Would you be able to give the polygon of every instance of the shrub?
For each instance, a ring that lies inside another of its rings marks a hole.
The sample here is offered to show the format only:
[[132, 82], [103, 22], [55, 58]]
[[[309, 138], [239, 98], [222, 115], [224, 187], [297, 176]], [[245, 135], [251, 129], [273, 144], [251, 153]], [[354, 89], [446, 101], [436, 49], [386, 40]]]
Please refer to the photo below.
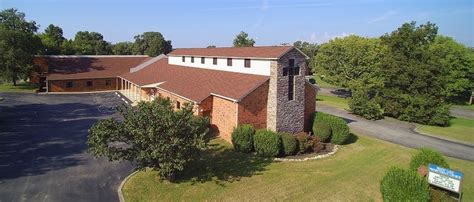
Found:
[[438, 165], [442, 167], [449, 168], [448, 164], [442, 155], [438, 152], [434, 150], [427, 148], [421, 148], [418, 153], [413, 156], [410, 163], [410, 168], [412, 171], [416, 171], [421, 165], [426, 166], [430, 163]]
[[240, 152], [249, 153], [254, 150], [253, 149], [253, 135], [255, 134], [255, 130], [253, 126], [248, 124], [244, 124], [246, 125], [240, 125], [235, 128], [234, 129], [231, 135], [231, 140], [235, 150]]
[[254, 148], [257, 154], [257, 155], [265, 157], [274, 157], [279, 155], [280, 154], [281, 144], [281, 140], [280, 136], [276, 133], [272, 131], [268, 130], [258, 130], [254, 136]]
[[280, 136], [281, 136], [283, 152], [284, 155], [293, 155], [297, 152], [298, 148], [298, 143], [296, 139], [292, 134], [286, 133], [281, 133]]
[[384, 201], [430, 201], [430, 189], [428, 184], [426, 180], [422, 177], [415, 171], [401, 169], [396, 167], [391, 167], [382, 180], [380, 188]]
[[322, 144], [321, 143], [320, 138], [316, 136], [310, 136], [308, 139], [308, 140], [305, 147], [309, 150], [313, 152], [319, 152], [321, 151], [326, 147]]
[[315, 123], [313, 126], [313, 134], [318, 137], [319, 137], [322, 142], [329, 142], [331, 139], [331, 135], [332, 131], [330, 125], [326, 123], [321, 122], [319, 123]]
[[375, 99], [369, 99], [368, 92], [365, 90], [359, 89], [361, 90], [355, 90], [352, 95], [352, 97], [349, 102], [349, 107], [351, 111], [355, 114], [359, 115], [367, 119], [374, 120], [383, 118], [383, 111], [379, 103], [376, 102]]
[[308, 144], [306, 143], [309, 141], [309, 137], [307, 133], [302, 132], [297, 134], [296, 133], [295, 137], [297, 141], [298, 145], [298, 153], [303, 154], [301, 153], [306, 153], [311, 148], [307, 148]]
[[317, 123], [327, 123], [331, 128], [332, 132], [331, 139], [331, 143], [336, 144], [343, 144], [347, 142], [347, 141], [350, 137], [350, 132], [346, 122], [344, 119], [334, 116], [320, 112], [317, 112], [314, 119], [313, 126]]

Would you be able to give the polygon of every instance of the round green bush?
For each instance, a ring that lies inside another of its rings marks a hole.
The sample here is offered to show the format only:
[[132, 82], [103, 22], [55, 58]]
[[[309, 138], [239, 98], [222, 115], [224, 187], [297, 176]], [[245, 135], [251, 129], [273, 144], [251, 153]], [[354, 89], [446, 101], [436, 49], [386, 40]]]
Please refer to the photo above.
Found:
[[240, 125], [235, 128], [234, 129], [231, 135], [231, 140], [234, 147], [234, 150], [245, 153], [249, 153], [253, 151], [253, 135], [255, 134], [255, 130], [253, 126], [248, 124], [244, 124], [246, 125]]
[[331, 128], [332, 132], [331, 139], [331, 143], [340, 145], [346, 143], [350, 137], [351, 136], [349, 128], [347, 125], [347, 122], [343, 119], [339, 117], [334, 116], [320, 112], [317, 112], [314, 118], [313, 125], [313, 126], [317, 123], [327, 123]]
[[384, 201], [430, 201], [430, 189], [427, 181], [422, 177], [415, 171], [400, 169], [402, 168], [393, 167], [389, 169], [389, 170], [382, 179], [380, 188], [382, 195]]
[[286, 133], [281, 133], [280, 136], [281, 136], [282, 144], [283, 154], [287, 156], [290, 155], [294, 155], [298, 150], [298, 143], [296, 139], [292, 134]]
[[416, 171], [420, 166], [428, 166], [429, 163], [434, 164], [435, 164], [442, 167], [449, 168], [448, 164], [442, 155], [438, 152], [434, 150], [427, 148], [421, 148], [418, 153], [413, 156], [410, 163], [410, 170]]
[[258, 130], [254, 136], [254, 148], [257, 155], [265, 157], [274, 157], [279, 156], [282, 145], [280, 136], [276, 133], [272, 131], [266, 130]]
[[315, 136], [319, 137], [321, 142], [328, 142], [331, 140], [331, 136], [332, 132], [330, 125], [326, 123], [321, 122], [319, 123], [315, 123], [313, 126], [313, 133]]

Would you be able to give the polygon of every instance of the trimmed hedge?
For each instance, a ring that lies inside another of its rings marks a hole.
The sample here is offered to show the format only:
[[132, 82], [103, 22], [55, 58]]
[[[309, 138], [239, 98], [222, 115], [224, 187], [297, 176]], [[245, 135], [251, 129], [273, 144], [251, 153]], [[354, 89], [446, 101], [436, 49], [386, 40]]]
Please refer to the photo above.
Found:
[[326, 123], [331, 127], [332, 133], [331, 139], [331, 143], [340, 145], [346, 143], [350, 137], [350, 133], [349, 128], [345, 120], [339, 117], [334, 116], [320, 112], [317, 112], [314, 119], [313, 124], [313, 126], [317, 124], [318, 123]]
[[231, 140], [234, 147], [234, 150], [245, 153], [249, 153], [253, 151], [253, 137], [255, 133], [255, 130], [253, 126], [248, 124], [244, 124], [246, 125], [240, 125], [234, 128], [234, 129], [231, 135]]
[[326, 123], [321, 122], [319, 123], [315, 123], [313, 126], [313, 134], [316, 136], [320, 138], [321, 142], [328, 142], [331, 140], [331, 136], [332, 132], [330, 125]]
[[435, 164], [442, 167], [449, 168], [448, 164], [442, 155], [438, 152], [434, 150], [427, 148], [421, 148], [418, 153], [413, 156], [410, 163], [410, 170], [414, 171], [418, 171], [417, 170], [421, 165], [428, 166], [429, 163], [434, 164]]
[[415, 171], [410, 170], [406, 170], [392, 166], [383, 178], [380, 187], [382, 195], [384, 201], [430, 201], [430, 188], [428, 182]]
[[259, 130], [255, 133], [254, 138], [254, 148], [257, 154], [257, 155], [265, 157], [274, 157], [279, 156], [282, 145], [280, 136], [276, 133], [272, 131], [268, 130]]
[[281, 138], [282, 142], [282, 146], [283, 154], [286, 156], [290, 155], [294, 155], [298, 150], [298, 143], [296, 139], [292, 134], [288, 133], [280, 133]]

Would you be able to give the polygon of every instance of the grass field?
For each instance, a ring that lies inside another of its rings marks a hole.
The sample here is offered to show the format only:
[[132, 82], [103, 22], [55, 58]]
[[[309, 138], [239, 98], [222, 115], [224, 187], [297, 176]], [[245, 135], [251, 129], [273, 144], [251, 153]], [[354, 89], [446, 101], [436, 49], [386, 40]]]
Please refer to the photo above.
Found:
[[467, 102], [465, 105], [455, 105], [462, 108], [474, 110], [474, 103], [473, 105], [469, 105]]
[[[139, 172], [133, 176], [126, 182], [123, 190], [126, 201], [201, 201], [205, 200], [214, 201], [265, 201], [274, 200], [305, 201], [309, 200], [314, 201], [326, 200], [335, 201], [381, 201], [379, 185], [384, 173], [392, 166], [399, 166], [407, 168], [411, 157], [415, 150], [374, 139], [360, 136], [357, 142], [342, 147], [334, 156], [324, 159], [302, 162], [270, 162], [269, 160], [249, 155], [233, 152], [229, 144], [220, 139], [213, 140], [211, 150], [204, 155], [203, 161], [199, 164], [192, 165], [189, 171], [185, 176], [174, 183], [158, 181], [157, 173], [153, 171]], [[463, 190], [464, 194], [464, 201], [474, 201], [474, 162], [448, 158], [451, 168], [463, 171], [465, 177]]]
[[431, 135], [438, 136], [469, 143], [474, 144], [474, 120], [461, 118], [451, 118], [449, 127], [440, 127], [434, 126], [420, 125], [418, 128], [419, 131], [430, 134]]
[[38, 86], [34, 84], [26, 83], [17, 83], [17, 86], [13, 86], [13, 84], [11, 83], [0, 83], [0, 92], [14, 92], [27, 93], [31, 93], [35, 92], [36, 89], [38, 89]]
[[349, 110], [349, 106], [348, 105], [349, 99], [337, 97], [338, 96], [334, 96], [319, 94], [317, 94], [316, 100], [316, 104], [320, 104], [327, 105], [333, 107], [335, 107], [341, 109]]

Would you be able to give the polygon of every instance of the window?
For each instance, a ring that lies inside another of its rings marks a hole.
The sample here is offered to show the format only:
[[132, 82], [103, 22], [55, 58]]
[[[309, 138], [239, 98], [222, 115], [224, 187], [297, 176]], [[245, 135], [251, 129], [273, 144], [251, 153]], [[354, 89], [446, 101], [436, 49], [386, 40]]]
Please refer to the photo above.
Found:
[[213, 58], [213, 64], [216, 65], [217, 65], [217, 58]]
[[251, 60], [249, 59], [245, 59], [244, 61], [244, 65], [246, 68], [250, 68], [251, 64]]
[[191, 57], [191, 63], [194, 63], [194, 57]]
[[73, 83], [74, 82], [70, 81], [66, 83], [66, 87], [68, 88], [72, 88], [73, 87]]
[[86, 85], [90, 87], [91, 85], [92, 87], [93, 83], [92, 81], [88, 81], [87, 80]]
[[201, 64], [205, 64], [205, 58], [203, 57], [201, 57]]
[[289, 79], [288, 82], [288, 100], [290, 100], [290, 101], [294, 99], [294, 76], [292, 75], [290, 75], [288, 79]]
[[288, 67], [292, 68], [293, 66], [294, 68], [294, 63], [295, 63], [294, 59], [289, 59], [289, 63]]
[[232, 58], [227, 58], [227, 66], [232, 66]]
[[185, 62], [185, 56], [182, 56], [182, 62]]
[[112, 84], [112, 80], [106, 80], [105, 83], [106, 86], [110, 86]]
[[180, 109], [181, 105], [180, 107], [180, 102], [178, 100], [176, 103], [176, 108], [179, 109]]

